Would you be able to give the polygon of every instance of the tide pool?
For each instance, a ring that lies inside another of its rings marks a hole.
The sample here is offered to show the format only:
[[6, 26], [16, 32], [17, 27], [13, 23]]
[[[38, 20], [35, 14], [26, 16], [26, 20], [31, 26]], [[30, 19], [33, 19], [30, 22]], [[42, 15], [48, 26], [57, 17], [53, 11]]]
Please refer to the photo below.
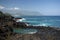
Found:
[[37, 32], [37, 29], [33, 29], [25, 28], [15, 28], [14, 27], [13, 32], [20, 34], [33, 34]]

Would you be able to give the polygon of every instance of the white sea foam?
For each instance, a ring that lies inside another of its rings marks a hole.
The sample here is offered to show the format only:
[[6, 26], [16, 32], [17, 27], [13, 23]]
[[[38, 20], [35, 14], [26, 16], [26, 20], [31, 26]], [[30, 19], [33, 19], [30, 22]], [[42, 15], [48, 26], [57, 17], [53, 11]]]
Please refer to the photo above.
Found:
[[33, 34], [37, 32], [38, 31], [34, 32], [28, 32], [28, 34]]
[[21, 22], [27, 19], [23, 18], [21, 19], [19, 19], [15, 22]]
[[52, 24], [43, 23], [42, 24], [34, 25], [32, 26], [50, 26]]

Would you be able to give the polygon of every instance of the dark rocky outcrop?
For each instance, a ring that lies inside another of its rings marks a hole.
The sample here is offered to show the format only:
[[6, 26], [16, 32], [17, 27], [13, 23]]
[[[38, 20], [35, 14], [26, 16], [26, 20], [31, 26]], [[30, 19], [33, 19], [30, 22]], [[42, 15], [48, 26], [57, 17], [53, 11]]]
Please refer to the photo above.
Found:
[[0, 40], [4, 40], [9, 36], [7, 35], [11, 35], [13, 32], [12, 28], [8, 26], [0, 26]]
[[0, 40], [6, 40], [10, 34], [11, 36], [13, 32], [13, 31], [12, 27], [8, 25], [10, 21], [12, 25], [13, 16], [12, 18], [12, 16], [8, 16], [4, 14], [4, 13], [0, 11]]

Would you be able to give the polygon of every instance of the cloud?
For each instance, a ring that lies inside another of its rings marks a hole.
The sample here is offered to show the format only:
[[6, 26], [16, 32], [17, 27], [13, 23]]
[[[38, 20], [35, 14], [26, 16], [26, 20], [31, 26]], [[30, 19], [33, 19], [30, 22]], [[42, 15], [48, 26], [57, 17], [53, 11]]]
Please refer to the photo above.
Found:
[[17, 7], [13, 7], [11, 8], [0, 5], [0, 9], [7, 10], [11, 10], [16, 11], [14, 10], [19, 10], [21, 9]]
[[0, 9], [4, 9], [5, 7], [1, 5], [0, 4]]
[[19, 10], [21, 8], [15, 7], [11, 8], [8, 8], [8, 10]]

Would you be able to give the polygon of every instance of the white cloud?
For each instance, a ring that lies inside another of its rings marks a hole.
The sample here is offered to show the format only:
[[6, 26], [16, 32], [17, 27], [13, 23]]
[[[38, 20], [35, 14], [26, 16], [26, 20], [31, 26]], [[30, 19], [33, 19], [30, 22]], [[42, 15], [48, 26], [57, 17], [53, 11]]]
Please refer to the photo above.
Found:
[[0, 9], [4, 9], [5, 7], [0, 5]]
[[17, 7], [13, 7], [15, 8], [9, 8], [9, 10], [19, 10], [19, 8]]
[[20, 10], [20, 8], [16, 7], [8, 8], [10, 7], [5, 7], [1, 5], [0, 4], [0, 9], [7, 10], [11, 10], [15, 11], [16, 10]]

